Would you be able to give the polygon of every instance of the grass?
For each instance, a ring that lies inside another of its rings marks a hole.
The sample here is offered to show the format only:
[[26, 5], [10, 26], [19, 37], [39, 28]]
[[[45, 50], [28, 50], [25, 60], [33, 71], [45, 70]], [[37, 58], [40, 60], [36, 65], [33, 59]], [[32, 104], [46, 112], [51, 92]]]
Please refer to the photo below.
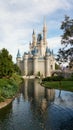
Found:
[[68, 91], [72, 91], [73, 93], [73, 81], [43, 81], [42, 84], [43, 86], [49, 88], [60, 89]]
[[19, 75], [13, 74], [13, 75], [10, 79], [4, 78], [0, 79], [0, 102], [5, 101], [5, 99], [12, 98], [14, 95], [15, 97], [15, 95], [19, 89], [19, 85], [22, 81], [21, 77]]

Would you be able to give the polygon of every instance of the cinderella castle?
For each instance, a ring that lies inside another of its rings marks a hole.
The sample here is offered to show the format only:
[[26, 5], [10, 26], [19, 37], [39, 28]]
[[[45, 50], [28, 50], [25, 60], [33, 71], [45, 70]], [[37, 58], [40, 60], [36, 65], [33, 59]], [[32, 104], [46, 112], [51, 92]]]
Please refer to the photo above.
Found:
[[19, 50], [18, 51], [16, 59], [17, 63], [17, 64], [19, 67], [21, 71], [22, 75], [29, 76], [27, 75], [32, 75], [37, 76], [39, 72], [42, 76], [43, 74], [43, 77], [51, 76], [53, 70], [54, 72], [55, 68], [55, 59], [53, 53], [53, 49], [51, 52], [49, 48], [48, 49], [47, 34], [47, 28], [45, 20], [44, 19], [43, 30], [43, 35], [39, 33], [36, 38], [36, 34], [34, 30], [33, 29], [32, 37], [32, 41], [33, 42], [29, 43], [29, 49], [28, 53], [24, 52], [24, 55], [21, 57]]

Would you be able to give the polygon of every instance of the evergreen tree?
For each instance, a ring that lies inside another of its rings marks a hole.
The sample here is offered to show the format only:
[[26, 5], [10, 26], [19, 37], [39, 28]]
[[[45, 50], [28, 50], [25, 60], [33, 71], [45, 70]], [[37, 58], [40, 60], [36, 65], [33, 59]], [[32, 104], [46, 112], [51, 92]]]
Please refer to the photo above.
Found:
[[73, 60], [73, 19], [71, 19], [67, 16], [65, 16], [65, 18], [63, 22], [62, 23], [61, 28], [63, 31], [63, 33], [61, 43], [63, 46], [63, 47], [59, 49], [57, 57], [57, 59], [59, 62], [60, 63], [64, 62], [71, 61]]
[[8, 49], [3, 48], [0, 52], [0, 77], [10, 77], [12, 74], [14, 70], [14, 66], [12, 61], [12, 57], [7, 50]]
[[17, 65], [18, 64], [14, 64], [14, 72], [15, 72], [20, 75], [21, 73], [21, 71]]

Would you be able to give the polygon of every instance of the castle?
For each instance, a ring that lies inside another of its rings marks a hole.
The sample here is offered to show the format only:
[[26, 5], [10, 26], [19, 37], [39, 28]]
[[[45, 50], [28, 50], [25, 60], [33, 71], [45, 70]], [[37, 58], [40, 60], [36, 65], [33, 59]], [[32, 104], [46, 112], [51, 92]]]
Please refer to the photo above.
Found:
[[54, 72], [55, 68], [55, 59], [53, 53], [53, 49], [51, 52], [49, 48], [48, 49], [47, 36], [47, 28], [45, 20], [44, 19], [43, 32], [43, 37], [42, 34], [39, 33], [37, 36], [37, 38], [35, 32], [33, 29], [32, 37], [32, 41], [29, 45], [29, 51], [28, 53], [24, 52], [24, 54], [22, 58], [21, 57], [19, 50], [18, 51], [16, 59], [17, 63], [17, 64], [19, 67], [22, 73], [22, 75], [32, 75], [37, 76], [39, 72], [42, 76], [43, 74], [43, 77], [51, 76], [53, 70]]

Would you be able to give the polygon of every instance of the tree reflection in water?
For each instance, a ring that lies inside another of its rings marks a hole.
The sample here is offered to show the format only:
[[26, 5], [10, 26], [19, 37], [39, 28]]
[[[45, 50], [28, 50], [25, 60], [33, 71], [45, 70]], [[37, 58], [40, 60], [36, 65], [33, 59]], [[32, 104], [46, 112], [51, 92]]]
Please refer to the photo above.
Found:
[[48, 89], [41, 86], [39, 85], [37, 80], [25, 80], [25, 81], [22, 88], [20, 92], [6, 111], [2, 110], [2, 114], [0, 111], [0, 130], [36, 130], [72, 130], [73, 126], [73, 93], [60, 90]]

